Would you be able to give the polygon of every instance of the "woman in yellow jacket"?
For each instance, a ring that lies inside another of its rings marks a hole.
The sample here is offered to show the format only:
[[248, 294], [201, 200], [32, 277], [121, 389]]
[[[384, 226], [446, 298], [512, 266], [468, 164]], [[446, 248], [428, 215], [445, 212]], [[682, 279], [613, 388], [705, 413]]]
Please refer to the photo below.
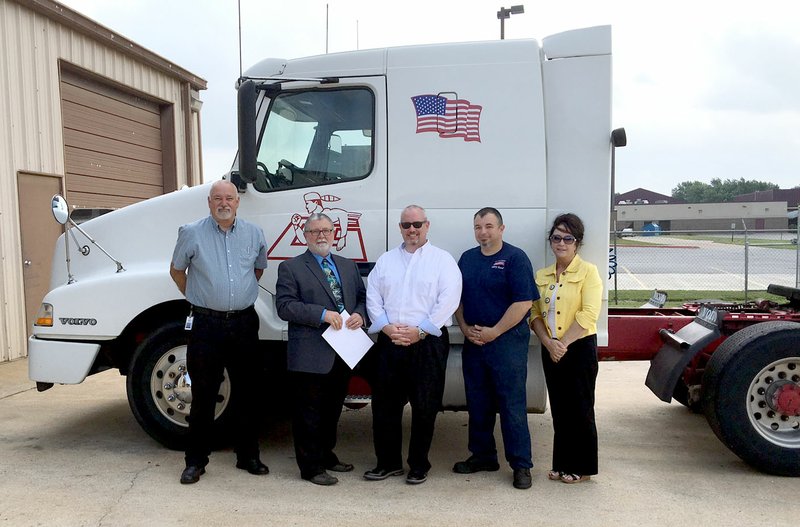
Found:
[[542, 343], [542, 357], [554, 429], [554, 440], [552, 469], [548, 474], [549, 479], [571, 484], [587, 480], [598, 471], [597, 436], [594, 411], [595, 387], [598, 369], [596, 327], [601, 307], [603, 286], [596, 266], [581, 259], [576, 253], [584, 236], [584, 225], [577, 215], [569, 213], [560, 215], [555, 219], [549, 235], [550, 246], [556, 258], [555, 264], [536, 271], [535, 280], [540, 292], [540, 299], [533, 304], [530, 325]]

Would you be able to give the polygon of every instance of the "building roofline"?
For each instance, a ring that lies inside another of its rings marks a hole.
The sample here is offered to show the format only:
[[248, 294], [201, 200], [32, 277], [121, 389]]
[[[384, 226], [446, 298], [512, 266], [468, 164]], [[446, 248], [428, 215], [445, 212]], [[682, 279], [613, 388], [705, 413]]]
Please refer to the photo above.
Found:
[[207, 89], [207, 81], [200, 77], [139, 45], [120, 34], [68, 7], [53, 0], [11, 0], [67, 27], [94, 39], [106, 45], [110, 48], [136, 58], [146, 64], [171, 76], [189, 83], [193, 89], [202, 90]]

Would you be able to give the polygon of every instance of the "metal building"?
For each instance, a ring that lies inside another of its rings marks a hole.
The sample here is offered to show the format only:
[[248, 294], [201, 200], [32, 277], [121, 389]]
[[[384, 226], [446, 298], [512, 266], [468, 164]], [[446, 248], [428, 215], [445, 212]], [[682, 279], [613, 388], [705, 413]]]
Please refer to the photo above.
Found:
[[53, 245], [62, 228], [52, 218], [48, 199], [57, 192], [65, 195], [73, 209], [90, 216], [102, 210], [117, 208], [202, 181], [199, 91], [206, 88], [206, 81], [61, 4], [51, 0], [0, 0], [0, 362], [24, 357], [31, 320], [48, 288]]

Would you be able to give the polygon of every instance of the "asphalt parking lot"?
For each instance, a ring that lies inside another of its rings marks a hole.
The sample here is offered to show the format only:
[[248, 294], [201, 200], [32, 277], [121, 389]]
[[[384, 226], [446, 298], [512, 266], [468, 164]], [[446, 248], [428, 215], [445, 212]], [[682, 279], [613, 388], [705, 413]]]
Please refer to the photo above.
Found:
[[600, 441], [600, 474], [589, 482], [570, 486], [546, 480], [552, 441], [549, 413], [529, 416], [534, 452], [534, 488], [524, 491], [512, 488], [510, 468], [468, 476], [451, 473], [451, 464], [466, 457], [466, 413], [441, 413], [432, 451], [433, 468], [426, 483], [411, 487], [400, 477], [372, 483], [362, 479], [363, 472], [373, 466], [370, 409], [345, 412], [341, 420], [339, 458], [356, 465], [356, 471], [341, 475], [339, 485], [322, 488], [301, 480], [295, 465], [289, 425], [283, 420], [266, 421], [262, 433], [262, 457], [272, 472], [261, 478], [236, 469], [233, 451], [215, 452], [200, 483], [184, 487], [178, 481], [183, 465], [183, 453], [164, 449], [141, 430], [130, 413], [125, 396], [124, 379], [115, 372], [101, 373], [76, 386], [60, 386], [39, 394], [28, 379], [25, 360], [0, 364], [0, 526], [253, 525], [399, 526], [618, 525], [796, 525], [800, 514], [800, 478], [781, 478], [758, 473], [735, 457], [714, 436], [703, 418], [676, 404], [662, 404], [643, 386], [647, 363], [602, 363], [598, 380], [597, 413]]

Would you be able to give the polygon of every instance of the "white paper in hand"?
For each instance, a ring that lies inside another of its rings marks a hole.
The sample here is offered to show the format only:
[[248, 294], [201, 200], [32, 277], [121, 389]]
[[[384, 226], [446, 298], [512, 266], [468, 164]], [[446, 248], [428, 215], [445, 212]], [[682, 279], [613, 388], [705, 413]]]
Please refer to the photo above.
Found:
[[348, 329], [345, 324], [351, 315], [345, 310], [341, 314], [343, 320], [342, 329], [336, 330], [331, 326], [324, 331], [322, 336], [327, 341], [350, 368], [353, 369], [368, 351], [373, 344], [372, 340], [360, 327], [354, 330]]

